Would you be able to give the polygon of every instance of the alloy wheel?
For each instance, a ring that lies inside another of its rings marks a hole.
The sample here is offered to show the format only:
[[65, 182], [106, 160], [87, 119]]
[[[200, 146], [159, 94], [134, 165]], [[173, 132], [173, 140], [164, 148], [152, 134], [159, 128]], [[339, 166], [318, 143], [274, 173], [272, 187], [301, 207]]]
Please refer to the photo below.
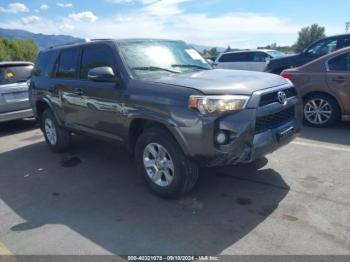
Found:
[[326, 100], [321, 98], [318, 98], [314, 99], [308, 100], [304, 107], [304, 115], [308, 122], [309, 122], [315, 125], [322, 125], [326, 123], [331, 119], [333, 112], [333, 110], [331, 104]]
[[149, 143], [145, 148], [143, 154], [143, 161], [144, 167], [150, 179], [157, 185], [162, 187], [166, 187], [170, 185], [174, 178], [174, 164], [172, 159], [168, 151], [161, 145], [157, 143]]
[[45, 121], [45, 132], [48, 140], [51, 145], [56, 145], [57, 141], [57, 134], [54, 122], [49, 118], [46, 118]]

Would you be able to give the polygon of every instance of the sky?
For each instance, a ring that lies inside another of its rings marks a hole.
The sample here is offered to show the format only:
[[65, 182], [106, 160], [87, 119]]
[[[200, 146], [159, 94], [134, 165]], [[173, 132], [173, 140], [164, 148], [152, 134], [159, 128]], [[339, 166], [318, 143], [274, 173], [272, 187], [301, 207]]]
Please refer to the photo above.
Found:
[[293, 0], [289, 1], [283, 0], [140, 0], [61, 0], [57, 1], [41, 0], [22, 0], [14, 1], [0, 0], [0, 27], [8, 29], [24, 29], [35, 33], [54, 34], [63, 34], [86, 38], [161, 38], [181, 40], [201, 45], [225, 47], [229, 45], [233, 48], [254, 48], [258, 46], [264, 46], [275, 42], [280, 45], [291, 45], [296, 41], [298, 31], [303, 27], [316, 23], [326, 27], [326, 34], [331, 35], [345, 33], [345, 22], [350, 21], [350, 0]]

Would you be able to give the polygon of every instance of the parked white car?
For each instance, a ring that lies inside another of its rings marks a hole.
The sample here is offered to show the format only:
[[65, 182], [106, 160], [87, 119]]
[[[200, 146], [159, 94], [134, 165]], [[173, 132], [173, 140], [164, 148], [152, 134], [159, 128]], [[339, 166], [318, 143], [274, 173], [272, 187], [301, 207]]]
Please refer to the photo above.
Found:
[[214, 67], [224, 69], [242, 70], [253, 71], [258, 71], [263, 72], [265, 69], [268, 61], [275, 58], [286, 56], [285, 54], [279, 51], [275, 50], [261, 49], [256, 50], [239, 51], [223, 53], [219, 55], [214, 64]]

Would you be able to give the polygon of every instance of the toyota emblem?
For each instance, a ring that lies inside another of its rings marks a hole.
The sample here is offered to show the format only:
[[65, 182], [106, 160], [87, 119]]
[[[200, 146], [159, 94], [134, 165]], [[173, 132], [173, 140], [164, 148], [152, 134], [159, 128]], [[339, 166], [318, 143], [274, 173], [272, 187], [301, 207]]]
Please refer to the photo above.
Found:
[[285, 92], [283, 91], [279, 91], [277, 94], [277, 98], [278, 102], [285, 105], [287, 102], [287, 96]]

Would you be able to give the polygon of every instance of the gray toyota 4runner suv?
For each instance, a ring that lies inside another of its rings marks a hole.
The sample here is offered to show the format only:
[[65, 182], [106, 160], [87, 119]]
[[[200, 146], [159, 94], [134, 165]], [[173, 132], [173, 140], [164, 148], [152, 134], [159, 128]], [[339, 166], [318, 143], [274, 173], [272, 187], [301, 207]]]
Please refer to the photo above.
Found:
[[135, 159], [139, 171], [144, 177], [152, 191], [162, 196], [176, 196], [191, 190], [197, 181], [199, 167], [225, 166], [252, 162], [288, 143], [299, 133], [301, 124], [301, 100], [291, 82], [279, 76], [265, 73], [224, 70], [213, 70], [197, 51], [182, 41], [156, 40], [93, 40], [86, 43], [73, 44], [54, 47], [40, 53], [34, 70], [30, 87], [30, 100], [35, 116], [41, 123], [41, 127], [48, 145], [54, 152], [61, 152], [69, 147], [72, 133], [85, 134], [122, 142]]

